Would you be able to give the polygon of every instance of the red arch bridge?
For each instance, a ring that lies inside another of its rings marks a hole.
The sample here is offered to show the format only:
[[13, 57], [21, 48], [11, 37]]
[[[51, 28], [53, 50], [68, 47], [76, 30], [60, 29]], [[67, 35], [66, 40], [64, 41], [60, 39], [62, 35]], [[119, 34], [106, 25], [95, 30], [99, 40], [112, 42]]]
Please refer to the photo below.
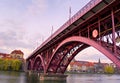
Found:
[[90, 46], [94, 47], [102, 53], [112, 61], [119, 67], [120, 67], [120, 0], [91, 0], [90, 2], [79, 11], [64, 24], [53, 34], [35, 50], [32, 53], [26, 60], [27, 68], [27, 70], [30, 70], [38, 72], [42, 72], [46, 74], [53, 73], [55, 74], [60, 73], [60, 74], [64, 73], [67, 67], [73, 58], [81, 51]]

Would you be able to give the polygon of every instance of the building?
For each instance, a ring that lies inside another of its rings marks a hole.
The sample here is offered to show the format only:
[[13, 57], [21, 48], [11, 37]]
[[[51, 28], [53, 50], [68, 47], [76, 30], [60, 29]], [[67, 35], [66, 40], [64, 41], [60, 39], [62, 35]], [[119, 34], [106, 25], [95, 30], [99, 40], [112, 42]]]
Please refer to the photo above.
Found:
[[98, 73], [104, 73], [104, 67], [103, 62], [102, 64], [100, 59], [99, 58], [98, 63], [94, 63], [95, 72]]
[[94, 65], [92, 62], [82, 61], [72, 61], [69, 65], [67, 69], [69, 71], [75, 72], [73, 71], [82, 72], [89, 72], [93, 69]]
[[24, 53], [20, 50], [15, 50], [10, 53], [11, 54], [0, 53], [0, 59], [6, 60], [7, 59], [12, 60], [16, 60], [16, 59], [22, 62], [21, 69], [20, 67], [21, 71], [24, 71], [25, 67], [25, 62], [24, 57], [23, 59]]
[[13, 51], [12, 51], [10, 55], [12, 57], [10, 58], [19, 59], [23, 59], [24, 53], [20, 50], [15, 50]]
[[80, 71], [82, 66], [83, 65], [78, 62], [80, 61], [72, 61], [68, 67], [67, 70], [70, 71]]
[[20, 50], [13, 50], [10, 55], [12, 57], [10, 58], [17, 59], [18, 59], [22, 61], [22, 66], [21, 68], [24, 72], [25, 68], [25, 62], [24, 57], [23, 59], [24, 53]]
[[12, 59], [23, 59], [24, 53], [20, 50], [15, 50], [13, 51], [9, 54], [4, 53], [0, 53], [0, 58], [5, 59], [7, 58]]
[[[116, 65], [112, 63], [111, 64], [105, 63], [101, 63], [101, 61], [99, 58], [98, 62], [94, 62], [93, 64], [93, 62], [83, 61], [75, 61], [77, 60], [71, 61], [71, 62], [68, 67], [67, 70], [67, 71], [72, 72], [79, 72], [84, 73], [82, 72], [89, 73], [104, 73], [105, 71], [105, 67], [109, 65], [113, 67], [114, 68], [116, 68]], [[118, 71], [117, 68], [116, 71]]]
[[10, 58], [11, 57], [10, 54], [2, 53], [0, 53], [0, 59], [4, 59], [2, 58], [6, 59], [4, 58]]

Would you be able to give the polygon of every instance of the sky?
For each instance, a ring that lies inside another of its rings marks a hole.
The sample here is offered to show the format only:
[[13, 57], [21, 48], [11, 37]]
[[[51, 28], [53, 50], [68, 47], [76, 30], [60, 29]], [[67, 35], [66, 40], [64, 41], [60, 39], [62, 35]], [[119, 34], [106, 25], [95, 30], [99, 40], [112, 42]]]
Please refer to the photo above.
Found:
[[[24, 58], [28, 57], [37, 47], [51, 35], [51, 33], [53, 33], [69, 19], [69, 9], [71, 5], [71, 16], [72, 16], [76, 13], [90, 1], [91, 0], [0, 0], [0, 52], [3, 53], [11, 53], [11, 51], [16, 50], [14, 49], [21, 50], [24, 52]], [[93, 50], [95, 51], [88, 54], [87, 51], [89, 51], [94, 48], [91, 47], [86, 50], [85, 50], [78, 55], [76, 57], [77, 60], [83, 60], [89, 57], [89, 60], [94, 61], [94, 60], [98, 60], [100, 58], [104, 61], [106, 61], [106, 57], [104, 57], [104, 55], [100, 53], [96, 50]], [[53, 31], [52, 29], [53, 26]], [[82, 56], [85, 55], [87, 56]], [[95, 56], [96, 55], [98, 56]], [[108, 61], [109, 63], [109, 60]]]

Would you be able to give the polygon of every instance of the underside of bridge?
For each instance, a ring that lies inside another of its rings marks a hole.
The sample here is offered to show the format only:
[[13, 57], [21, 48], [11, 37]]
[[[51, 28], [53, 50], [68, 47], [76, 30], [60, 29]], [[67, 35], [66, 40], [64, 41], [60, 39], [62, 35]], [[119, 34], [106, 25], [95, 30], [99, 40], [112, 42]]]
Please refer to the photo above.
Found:
[[102, 53], [112, 61], [119, 67], [120, 67], [120, 0], [91, 0], [84, 8], [77, 13], [61, 27], [50, 37], [41, 45], [26, 59], [27, 65], [27, 69], [30, 70], [39, 72], [44, 73], [64, 73], [67, 67], [73, 58], [80, 52], [90, 46], [94, 47]]

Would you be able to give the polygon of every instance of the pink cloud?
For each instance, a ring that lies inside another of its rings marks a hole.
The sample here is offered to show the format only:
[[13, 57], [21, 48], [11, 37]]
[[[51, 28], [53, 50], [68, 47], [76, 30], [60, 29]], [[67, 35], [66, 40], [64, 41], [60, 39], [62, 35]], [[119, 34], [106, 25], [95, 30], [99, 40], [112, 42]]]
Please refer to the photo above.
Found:
[[0, 40], [0, 46], [3, 46], [4, 44], [3, 40], [1, 38]]
[[28, 10], [27, 13], [29, 13], [33, 15], [40, 14], [44, 12], [46, 10], [47, 6], [46, 0], [32, 0], [32, 3], [28, 6]]

